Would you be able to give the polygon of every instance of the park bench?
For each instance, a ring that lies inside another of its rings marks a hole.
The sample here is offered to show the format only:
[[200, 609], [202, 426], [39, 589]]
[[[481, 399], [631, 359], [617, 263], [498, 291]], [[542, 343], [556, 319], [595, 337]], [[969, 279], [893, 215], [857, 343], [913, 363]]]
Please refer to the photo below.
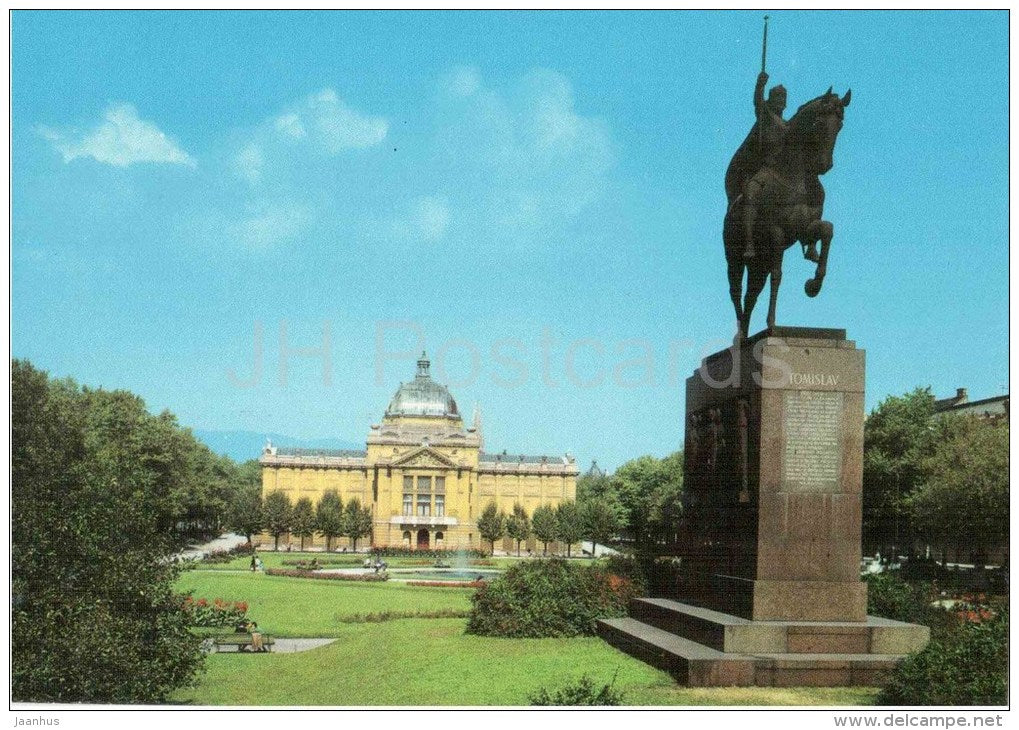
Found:
[[[237, 647], [231, 650], [236, 653], [249, 650], [252, 645], [252, 638], [250, 634], [239, 633], [237, 634], [216, 636], [211, 638], [211, 645], [212, 651], [219, 653], [226, 647]], [[273, 638], [267, 635], [262, 635], [262, 639], [263, 651], [270, 652], [275, 642]]]

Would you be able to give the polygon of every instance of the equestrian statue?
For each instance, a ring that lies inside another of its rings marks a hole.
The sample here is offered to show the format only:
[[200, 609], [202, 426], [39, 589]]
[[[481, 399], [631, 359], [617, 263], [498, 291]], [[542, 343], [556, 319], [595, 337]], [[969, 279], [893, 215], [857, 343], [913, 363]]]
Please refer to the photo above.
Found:
[[[770, 275], [770, 298], [767, 319], [768, 330], [774, 330], [777, 295], [781, 280], [784, 251], [798, 241], [802, 245], [804, 257], [816, 264], [815, 276], [805, 283], [806, 294], [812, 298], [819, 293], [824, 279], [833, 229], [832, 223], [822, 219], [825, 191], [818, 177], [832, 169], [835, 142], [843, 124], [844, 111], [851, 101], [851, 90], [840, 98], [832, 89], [802, 105], [787, 122], [783, 117], [787, 93], [783, 86], [774, 86], [765, 100], [764, 91], [769, 77], [764, 70], [767, 40], [767, 19], [766, 15], [762, 67], [754, 92], [755, 124], [733, 157], [726, 172], [725, 183], [728, 206], [723, 225], [723, 236], [730, 291], [741, 339], [748, 337], [751, 314], [766, 281]], [[743, 288], [744, 272], [746, 276], [745, 294]]]

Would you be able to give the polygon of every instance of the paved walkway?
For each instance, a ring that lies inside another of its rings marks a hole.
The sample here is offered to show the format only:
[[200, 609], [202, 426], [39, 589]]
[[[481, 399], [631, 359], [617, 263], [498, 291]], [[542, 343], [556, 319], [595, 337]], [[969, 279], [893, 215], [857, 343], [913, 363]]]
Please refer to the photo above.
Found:
[[208, 554], [212, 552], [229, 550], [246, 542], [245, 537], [234, 533], [225, 533], [217, 538], [208, 542], [201, 544], [191, 545], [185, 550], [178, 553], [179, 559], [190, 560], [198, 560], [203, 558]]
[[[336, 638], [281, 638], [273, 637], [274, 641], [271, 650], [272, 653], [295, 653], [302, 652], [328, 645], [336, 641]], [[208, 652], [212, 650], [212, 639], [207, 639], [204, 645], [204, 650]], [[238, 653], [234, 648], [221, 653]]]
[[272, 648], [273, 653], [294, 653], [306, 651], [328, 645], [336, 641], [336, 638], [274, 638], [275, 643]]

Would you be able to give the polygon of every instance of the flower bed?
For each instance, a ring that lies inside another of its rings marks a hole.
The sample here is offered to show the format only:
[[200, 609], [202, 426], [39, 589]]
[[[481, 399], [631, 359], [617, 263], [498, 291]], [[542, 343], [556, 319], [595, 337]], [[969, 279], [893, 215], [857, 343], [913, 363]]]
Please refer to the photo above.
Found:
[[246, 620], [246, 613], [248, 606], [246, 602], [229, 602], [219, 598], [214, 599], [211, 603], [205, 598], [194, 599], [190, 596], [185, 596], [182, 605], [182, 610], [188, 615], [190, 625], [201, 627], [219, 627], [234, 626]]
[[375, 555], [382, 557], [404, 557], [419, 558], [424, 557], [449, 559], [455, 556], [462, 555], [472, 558], [486, 558], [488, 553], [475, 549], [466, 550], [462, 549], [415, 549], [393, 546], [395, 547], [373, 547], [370, 552]]
[[314, 565], [318, 567], [325, 566], [346, 566], [355, 567], [363, 565], [363, 560], [347, 558], [343, 559], [339, 558], [335, 559], [327, 558], [322, 559], [316, 558], [311, 559], [281, 560], [282, 565], [290, 566], [294, 566], [300, 569], [309, 569]]
[[485, 584], [485, 581], [406, 581], [406, 585], [424, 587], [444, 587], [467, 588], [478, 588]]
[[265, 574], [272, 576], [307, 578], [325, 580], [350, 581], [357, 582], [381, 582], [389, 580], [389, 576], [386, 572], [377, 573], [351, 574], [325, 573], [294, 569], [280, 569], [270, 568], [265, 570]]

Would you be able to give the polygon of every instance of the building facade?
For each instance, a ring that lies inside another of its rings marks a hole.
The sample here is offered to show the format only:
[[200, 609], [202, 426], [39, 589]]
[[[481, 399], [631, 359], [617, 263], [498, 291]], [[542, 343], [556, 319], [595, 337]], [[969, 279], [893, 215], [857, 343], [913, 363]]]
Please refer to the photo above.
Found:
[[[379, 424], [371, 425], [365, 450], [296, 449], [268, 444], [261, 455], [263, 497], [276, 490], [288, 496], [292, 504], [307, 496], [317, 505], [326, 490], [336, 490], [345, 504], [353, 497], [372, 509], [373, 521], [372, 545], [455, 549], [485, 548], [477, 529], [476, 519], [491, 502], [509, 515], [516, 503], [522, 505], [530, 517], [539, 505], [553, 506], [576, 498], [577, 467], [572, 456], [534, 456], [486, 453], [478, 414], [467, 427], [449, 390], [431, 378], [427, 356], [423, 353], [414, 380], [400, 385]], [[326, 541], [318, 535], [304, 545], [322, 547]], [[346, 537], [333, 541], [336, 548], [349, 546]]]

